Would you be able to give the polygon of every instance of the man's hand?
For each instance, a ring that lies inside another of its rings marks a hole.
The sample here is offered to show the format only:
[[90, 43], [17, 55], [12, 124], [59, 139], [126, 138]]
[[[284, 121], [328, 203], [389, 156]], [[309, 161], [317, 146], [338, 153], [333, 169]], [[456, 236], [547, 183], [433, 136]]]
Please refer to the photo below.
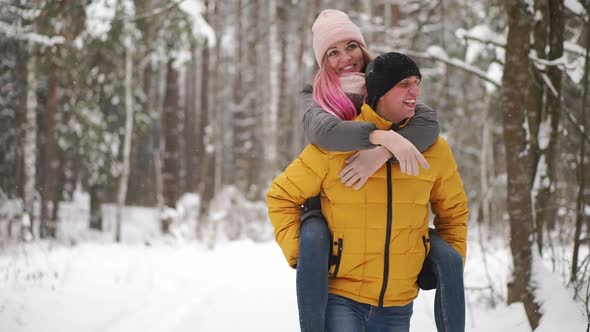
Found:
[[347, 159], [346, 160], [346, 165], [339, 174], [342, 183], [349, 187], [355, 184], [353, 188], [358, 191], [366, 182], [369, 177], [373, 174], [391, 157], [391, 153], [384, 147], [380, 146], [369, 150], [363, 150], [356, 153]]
[[429, 169], [429, 165], [424, 157], [411, 142], [396, 132], [391, 130], [388, 131], [376, 130], [371, 135], [371, 142], [385, 146], [396, 158], [399, 162], [401, 172], [408, 175], [417, 176], [419, 173], [419, 164], [425, 169]]

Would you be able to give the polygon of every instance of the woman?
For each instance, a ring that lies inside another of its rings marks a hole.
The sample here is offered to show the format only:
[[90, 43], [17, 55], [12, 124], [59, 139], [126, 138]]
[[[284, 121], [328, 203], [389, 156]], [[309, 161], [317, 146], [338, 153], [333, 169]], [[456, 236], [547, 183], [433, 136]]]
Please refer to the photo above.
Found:
[[[418, 175], [418, 164], [428, 169], [428, 164], [419, 151], [426, 151], [437, 139], [439, 130], [434, 111], [424, 105], [417, 104], [416, 113], [407, 126], [397, 131], [377, 130], [373, 123], [349, 121], [356, 117], [366, 94], [364, 90], [364, 68], [371, 58], [366, 49], [366, 44], [360, 31], [344, 12], [333, 10], [325, 10], [319, 15], [312, 28], [314, 53], [320, 68], [314, 81], [314, 88], [308, 87], [302, 92], [304, 130], [310, 142], [326, 150], [341, 151], [359, 151], [346, 161], [346, 165], [340, 173], [341, 180], [345, 185], [360, 189], [370, 175], [379, 169], [392, 155], [399, 160], [401, 172], [413, 175]], [[303, 210], [300, 234], [300, 251], [297, 263], [297, 293], [301, 331], [324, 331], [324, 323], [328, 294], [328, 270], [330, 263], [331, 234], [319, 207], [319, 197], [306, 202]], [[462, 263], [461, 256], [432, 230], [430, 236], [431, 250], [423, 271], [419, 277], [419, 285], [424, 289], [437, 288], [435, 299], [435, 317], [438, 331], [464, 331], [464, 305]], [[448, 302], [460, 305], [449, 306]], [[445, 264], [435, 264], [444, 260]]]

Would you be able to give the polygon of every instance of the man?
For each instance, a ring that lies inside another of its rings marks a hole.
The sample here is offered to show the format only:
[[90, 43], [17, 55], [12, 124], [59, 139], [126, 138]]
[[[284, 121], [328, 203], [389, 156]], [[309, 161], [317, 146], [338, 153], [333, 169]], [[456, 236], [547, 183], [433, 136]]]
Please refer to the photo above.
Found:
[[[291, 267], [296, 263], [299, 251], [300, 205], [308, 198], [321, 194], [321, 205], [332, 235], [332, 249], [333, 263], [330, 268], [329, 295], [326, 322], [327, 331], [409, 331], [409, 324], [412, 313], [412, 304], [418, 293], [417, 277], [429, 252], [428, 207], [429, 202], [435, 215], [434, 224], [439, 236], [451, 245], [465, 260], [468, 209], [467, 200], [452, 152], [444, 139], [440, 136], [432, 147], [423, 153], [430, 166], [429, 170], [422, 170], [418, 176], [403, 175], [398, 165], [389, 161], [372, 176], [359, 191], [348, 187], [340, 181], [339, 174], [346, 160], [352, 153], [329, 152], [310, 144], [285, 171], [274, 180], [267, 195], [269, 217], [275, 229], [275, 237]], [[380, 129], [401, 128], [412, 118], [420, 91], [421, 74], [415, 62], [405, 55], [393, 52], [379, 56], [368, 65], [366, 72], [367, 104], [363, 105], [357, 120], [372, 122]]]

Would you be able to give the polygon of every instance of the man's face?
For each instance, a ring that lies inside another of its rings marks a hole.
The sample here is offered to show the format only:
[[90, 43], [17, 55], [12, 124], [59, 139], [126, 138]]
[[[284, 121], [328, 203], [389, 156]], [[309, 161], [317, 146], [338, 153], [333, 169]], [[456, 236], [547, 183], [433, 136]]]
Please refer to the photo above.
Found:
[[416, 103], [420, 93], [420, 88], [419, 86], [420, 80], [418, 76], [409, 76], [401, 81], [380, 98], [376, 108], [377, 113], [385, 119], [394, 123], [399, 123], [404, 119], [414, 116]]

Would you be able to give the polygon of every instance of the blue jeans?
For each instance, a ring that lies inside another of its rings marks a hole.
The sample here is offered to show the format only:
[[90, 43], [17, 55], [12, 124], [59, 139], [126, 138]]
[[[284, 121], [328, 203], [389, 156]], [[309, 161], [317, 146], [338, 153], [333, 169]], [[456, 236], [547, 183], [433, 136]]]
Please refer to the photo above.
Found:
[[463, 276], [463, 268], [462, 257], [454, 248], [441, 238], [440, 238], [435, 230], [430, 229], [429, 234], [431, 250], [425, 262], [422, 273], [433, 273], [436, 280], [436, 289], [434, 305], [435, 319], [438, 332], [463, 332], [465, 329], [465, 302]]
[[[326, 221], [320, 217], [310, 217], [302, 223], [300, 234], [300, 251], [297, 269], [297, 279], [296, 283], [300, 325], [301, 332], [324, 332], [325, 324], [326, 308], [328, 301], [328, 283], [329, 253], [331, 246], [331, 237]], [[437, 235], [436, 231], [430, 229], [429, 234], [431, 251], [425, 262], [423, 270], [424, 274], [432, 273], [433, 277], [433, 282], [436, 289], [434, 308], [436, 325], [439, 332], [461, 332], [465, 330], [465, 304], [463, 280], [462, 259], [461, 255]]]
[[299, 314], [300, 327], [302, 332], [324, 332], [325, 316], [328, 299], [328, 281], [329, 259], [331, 244], [331, 235], [326, 222], [322, 217], [310, 217], [302, 223], [300, 231], [300, 251], [297, 265], [296, 280], [296, 285]]
[[413, 303], [404, 306], [376, 307], [368, 304], [360, 303], [344, 297], [332, 294], [329, 294], [326, 315], [326, 323], [327, 331], [342, 332], [408, 332], [410, 327], [410, 321], [413, 311]]

